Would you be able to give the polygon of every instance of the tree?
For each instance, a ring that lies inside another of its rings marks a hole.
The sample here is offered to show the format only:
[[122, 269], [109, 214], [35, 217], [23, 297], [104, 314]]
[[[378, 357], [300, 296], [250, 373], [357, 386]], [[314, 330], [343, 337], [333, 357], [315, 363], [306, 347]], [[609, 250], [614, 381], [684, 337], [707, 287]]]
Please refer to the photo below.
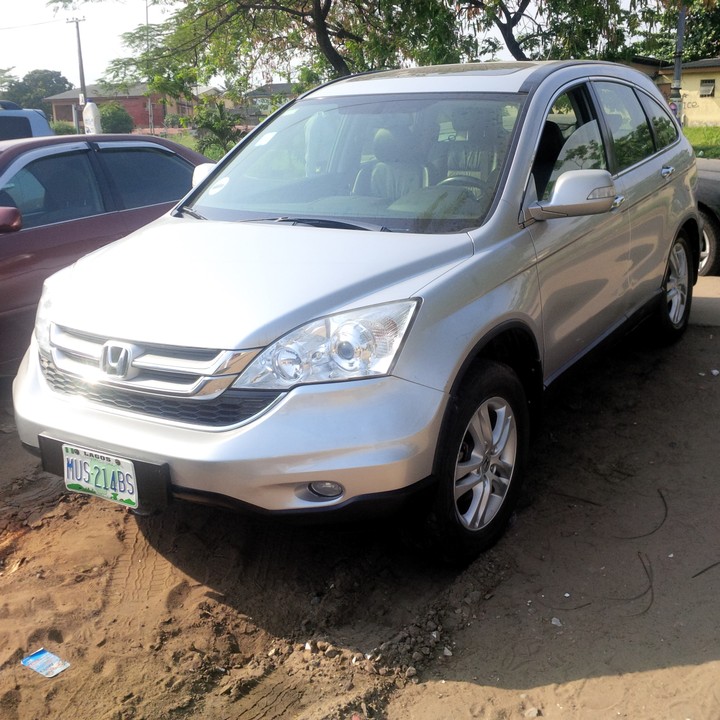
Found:
[[[197, 84], [222, 76], [231, 97], [238, 100], [253, 80], [296, 75], [299, 64], [309, 69], [306, 78], [313, 76], [323, 80], [356, 72], [415, 64], [449, 63], [494, 56], [500, 45], [489, 34], [499, 34], [512, 56], [519, 60], [573, 58], [621, 59], [632, 51], [631, 38], [647, 36], [667, 12], [656, 0], [604, 0], [590, 4], [585, 0], [413, 0], [401, 3], [389, 0], [185, 0], [164, 24], [140, 27], [124, 36], [130, 56], [113, 62], [108, 79], [116, 83], [148, 80], [153, 90], [172, 96], [189, 95]], [[697, 21], [707, 38], [720, 36], [720, 24], [707, 22], [697, 13]], [[50, 0], [50, 4], [73, 5], [76, 0]], [[693, 0], [697, 7], [715, 0]], [[703, 48], [711, 47], [713, 40], [708, 39]]]
[[[720, 58], [720, 7], [708, 5], [704, 0], [697, 0], [693, 2], [686, 3], [687, 11], [683, 44], [683, 61], [687, 62], [708, 58]], [[670, 62], [675, 55], [679, 10], [679, 4], [658, 7], [654, 12], [648, 11], [646, 27], [642, 33], [642, 39], [633, 45], [633, 50], [638, 54], [653, 56]]]
[[40, 108], [49, 116], [52, 111], [51, 104], [44, 102], [45, 98], [70, 90], [73, 86], [60, 72], [56, 71], [38, 69], [27, 73], [22, 80], [10, 80], [7, 84], [7, 88], [3, 94], [3, 99], [12, 101], [26, 108]]
[[218, 159], [232, 148], [240, 139], [244, 133], [237, 125], [239, 119], [230, 114], [221, 102], [210, 101], [202, 104], [196, 109], [194, 121], [198, 131], [197, 144], [198, 151], [211, 157]]
[[585, 58], [612, 59], [620, 56], [628, 40], [639, 27], [639, 17], [634, 10], [646, 0], [631, 0], [627, 8], [620, 0], [605, 0], [599, 3], [589, 3], [585, 0], [516, 0], [467, 0], [458, 4], [459, 11], [475, 29], [486, 32], [493, 28], [499, 32], [508, 50], [516, 60]]
[[[244, 2], [240, 0], [188, 0], [164, 23], [148, 27], [142, 26], [122, 37], [132, 56], [113, 62], [107, 79], [114, 83], [148, 80], [153, 90], [173, 96], [189, 95], [196, 84], [220, 76], [239, 98], [254, 78], [290, 74], [299, 61], [312, 68], [324, 79], [356, 72], [413, 63], [423, 64], [453, 62], [476, 57], [477, 43], [457, 20], [453, 3], [443, 0], [415, 0], [409, 4], [386, 0], [291, 0]], [[73, 0], [50, 0], [55, 4], [70, 6]]]
[[4, 93], [8, 87], [11, 82], [17, 81], [17, 77], [11, 74], [11, 73], [14, 68], [0, 68], [0, 93]]
[[101, 124], [103, 132], [112, 133], [131, 133], [134, 127], [134, 121], [127, 109], [117, 102], [107, 102], [99, 105], [99, 110], [101, 118]]

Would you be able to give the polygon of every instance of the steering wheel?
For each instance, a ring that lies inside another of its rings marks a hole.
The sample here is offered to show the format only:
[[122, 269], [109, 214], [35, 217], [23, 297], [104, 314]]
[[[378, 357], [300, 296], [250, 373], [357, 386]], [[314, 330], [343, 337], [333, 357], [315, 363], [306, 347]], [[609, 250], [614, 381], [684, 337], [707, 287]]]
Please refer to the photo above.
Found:
[[473, 188], [480, 190], [482, 195], [489, 193], [489, 186], [487, 182], [473, 176], [465, 175], [454, 175], [446, 178], [438, 183], [438, 185], [455, 185]]

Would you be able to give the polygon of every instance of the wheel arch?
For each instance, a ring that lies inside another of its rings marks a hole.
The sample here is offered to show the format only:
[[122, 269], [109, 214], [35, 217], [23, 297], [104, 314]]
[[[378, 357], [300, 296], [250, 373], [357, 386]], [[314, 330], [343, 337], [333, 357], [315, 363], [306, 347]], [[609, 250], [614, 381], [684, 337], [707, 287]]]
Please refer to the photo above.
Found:
[[489, 360], [499, 362], [511, 368], [518, 377], [524, 389], [533, 425], [541, 404], [543, 385], [542, 365], [539, 348], [534, 334], [526, 324], [518, 321], [511, 321], [500, 325], [481, 339], [470, 352], [461, 366], [450, 389], [451, 400], [461, 392], [463, 385], [475, 375], [480, 364]]
[[[679, 229], [678, 234], [683, 233], [688, 241], [693, 257], [693, 262], [691, 265], [693, 272], [692, 284], [696, 283], [698, 276], [698, 269], [700, 258], [701, 236], [701, 229], [700, 224], [696, 218], [687, 218]], [[702, 209], [700, 204], [698, 208]], [[711, 210], [710, 214], [714, 215]]]

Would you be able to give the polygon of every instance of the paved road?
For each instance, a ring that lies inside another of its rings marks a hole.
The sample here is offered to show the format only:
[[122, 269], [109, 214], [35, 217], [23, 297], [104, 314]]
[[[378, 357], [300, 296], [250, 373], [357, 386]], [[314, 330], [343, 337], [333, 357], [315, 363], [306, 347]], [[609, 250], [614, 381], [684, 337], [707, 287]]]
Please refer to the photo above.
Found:
[[692, 310], [690, 319], [692, 324], [708, 326], [720, 326], [720, 277], [700, 277], [694, 291], [694, 296]]

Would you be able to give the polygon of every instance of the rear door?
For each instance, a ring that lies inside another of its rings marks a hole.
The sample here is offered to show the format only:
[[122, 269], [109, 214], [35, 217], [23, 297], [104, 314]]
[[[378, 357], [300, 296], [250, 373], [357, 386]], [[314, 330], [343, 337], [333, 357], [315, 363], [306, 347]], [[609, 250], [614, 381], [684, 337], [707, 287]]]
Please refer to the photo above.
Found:
[[104, 141], [93, 144], [111, 195], [114, 199], [127, 233], [131, 232], [164, 214], [191, 189], [194, 166], [189, 161], [163, 146], [139, 140], [135, 142]]
[[643, 90], [619, 81], [595, 80], [592, 85], [606, 130], [610, 161], [614, 170], [616, 186], [624, 198], [625, 212], [629, 213], [631, 229], [629, 288], [630, 311], [638, 309], [659, 292], [672, 241], [692, 201], [688, 173], [692, 160], [687, 150], [679, 141], [679, 131], [669, 112]]

